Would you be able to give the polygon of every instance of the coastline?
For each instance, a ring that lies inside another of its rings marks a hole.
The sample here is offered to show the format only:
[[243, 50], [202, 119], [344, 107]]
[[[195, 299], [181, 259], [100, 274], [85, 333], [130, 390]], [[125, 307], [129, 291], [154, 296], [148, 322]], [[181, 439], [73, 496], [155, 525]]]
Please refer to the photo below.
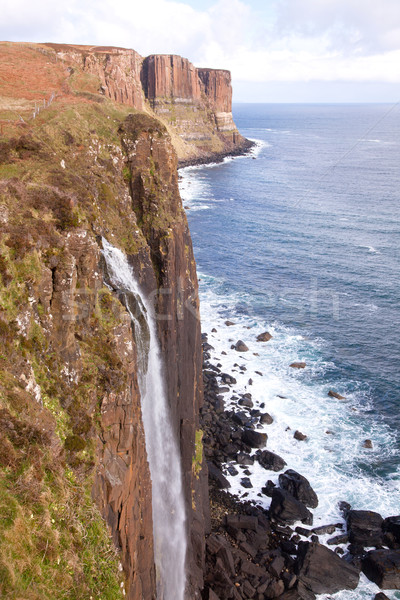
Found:
[[231, 150], [221, 152], [213, 153], [198, 157], [194, 157], [190, 159], [186, 159], [178, 160], [178, 170], [186, 167], [207, 165], [213, 163], [222, 163], [225, 158], [232, 157], [243, 156], [250, 152], [256, 144], [254, 141], [243, 138], [243, 142], [237, 147]]

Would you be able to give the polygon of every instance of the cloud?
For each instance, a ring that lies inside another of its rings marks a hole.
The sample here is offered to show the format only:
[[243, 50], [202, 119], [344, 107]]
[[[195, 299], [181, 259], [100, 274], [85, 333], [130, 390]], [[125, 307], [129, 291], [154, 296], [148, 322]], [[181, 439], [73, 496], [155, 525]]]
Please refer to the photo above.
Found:
[[27, 0], [3, 0], [0, 38], [15, 41], [49, 41], [85, 44], [114, 45], [133, 48], [144, 56], [154, 53], [173, 53], [188, 57], [195, 65], [230, 69], [234, 80], [262, 82], [275, 81], [371, 81], [400, 83], [400, 13], [397, 0], [316, 0], [218, 0], [206, 3], [192, 0], [71, 0], [55, 3], [49, 0], [38, 0], [34, 3]]

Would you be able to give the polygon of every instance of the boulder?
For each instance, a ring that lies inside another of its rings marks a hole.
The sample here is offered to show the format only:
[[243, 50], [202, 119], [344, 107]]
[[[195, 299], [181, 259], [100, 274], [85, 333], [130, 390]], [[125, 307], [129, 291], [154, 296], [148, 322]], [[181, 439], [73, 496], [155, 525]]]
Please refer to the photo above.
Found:
[[318, 498], [307, 479], [292, 469], [289, 469], [279, 476], [279, 484], [282, 489], [286, 490], [306, 506], [312, 508], [316, 508], [318, 505]]
[[258, 342], [268, 342], [273, 336], [268, 332], [264, 332], [260, 334], [256, 338]]
[[260, 423], [263, 424], [268, 424], [268, 425], [273, 423], [273, 418], [267, 413], [262, 413], [260, 416]]
[[245, 429], [242, 434], [242, 442], [252, 448], [262, 448], [266, 446], [267, 442], [267, 434], [258, 432], [250, 429]]
[[362, 562], [362, 569], [365, 575], [382, 589], [400, 589], [400, 551], [398, 550], [379, 549], [368, 552]]
[[386, 518], [383, 522], [382, 527], [383, 531], [392, 534], [396, 543], [400, 543], [400, 516], [393, 516]]
[[384, 593], [380, 592], [375, 595], [374, 600], [391, 600]]
[[313, 519], [311, 512], [306, 508], [304, 504], [299, 501], [295, 498], [287, 491], [279, 488], [275, 488], [272, 493], [272, 498], [269, 513], [270, 517], [280, 522], [287, 524], [292, 524], [298, 521], [308, 525], [312, 525]]
[[234, 322], [227, 320], [226, 322], [225, 320], [225, 325], [228, 326], [234, 326], [235, 324]]
[[334, 391], [330, 390], [328, 393], [328, 396], [331, 397], [341, 400], [344, 400], [345, 398], [345, 397]]
[[349, 534], [349, 541], [352, 544], [364, 547], [382, 545], [383, 535], [382, 529], [383, 519], [380, 514], [372, 511], [356, 510], [350, 510], [347, 515], [347, 526]]
[[248, 489], [253, 488], [253, 486], [249, 477], [245, 477], [240, 480], [241, 486]]
[[245, 343], [241, 340], [238, 340], [235, 345], [234, 348], [236, 351], [241, 352], [245, 352], [249, 351], [249, 349]]
[[281, 470], [285, 467], [287, 463], [279, 455], [267, 450], [262, 451], [258, 451], [256, 454], [256, 458], [262, 467], [267, 470], [271, 470], [276, 472]]
[[373, 447], [372, 441], [369, 439], [365, 439], [363, 443], [363, 447], [368, 449], [372, 449]]
[[245, 452], [241, 452], [237, 454], [236, 461], [239, 465], [250, 466], [254, 464], [254, 458], [248, 454], [244, 453]]
[[296, 430], [293, 437], [297, 440], [299, 441], [303, 441], [307, 439], [307, 435], [304, 434], [297, 430]]
[[209, 479], [215, 483], [218, 488], [223, 489], [229, 488], [232, 486], [229, 482], [225, 477], [219, 468], [211, 462], [207, 462], [209, 475]]
[[295, 362], [289, 365], [291, 368], [300, 369], [304, 369], [306, 367], [306, 363], [304, 362]]
[[359, 571], [352, 565], [346, 562], [342, 559], [333, 551], [318, 543], [311, 542], [300, 542], [298, 548], [298, 555], [295, 567], [295, 571], [304, 589], [314, 594], [332, 594], [344, 589], [354, 590], [357, 586], [359, 581]]

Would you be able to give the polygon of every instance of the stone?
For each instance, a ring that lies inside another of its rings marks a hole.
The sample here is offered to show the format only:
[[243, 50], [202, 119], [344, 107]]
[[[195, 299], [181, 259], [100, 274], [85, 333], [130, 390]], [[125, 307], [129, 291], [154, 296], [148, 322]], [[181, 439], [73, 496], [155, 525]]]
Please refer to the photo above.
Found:
[[330, 390], [328, 393], [328, 396], [331, 397], [341, 400], [347, 399], [343, 396], [338, 393], [334, 391]]
[[304, 362], [295, 362], [288, 365], [292, 368], [299, 369], [304, 369], [306, 367], [306, 363]]
[[369, 551], [362, 561], [362, 569], [365, 575], [382, 589], [400, 589], [400, 550], [382, 549]]
[[273, 491], [276, 486], [271, 480], [268, 480], [265, 485], [262, 489], [262, 493], [266, 495], [267, 496], [272, 497], [272, 495]]
[[256, 338], [258, 342], [268, 342], [273, 337], [269, 332], [265, 332], [260, 334]]
[[233, 465], [229, 465], [227, 468], [227, 470], [231, 476], [235, 476], [238, 475], [239, 472], [238, 471]]
[[283, 557], [282, 556], [278, 556], [273, 559], [273, 560], [268, 567], [268, 569], [270, 573], [273, 577], [279, 578], [285, 566], [285, 562]]
[[373, 447], [372, 441], [370, 439], [366, 439], [363, 443], [363, 447], [368, 449], [372, 449]]
[[220, 600], [216, 593], [213, 590], [209, 589], [208, 592], [208, 600]]
[[260, 415], [260, 423], [263, 424], [267, 424], [269, 425], [273, 423], [273, 419], [272, 416], [267, 413], [264, 413]]
[[285, 589], [284, 584], [282, 580], [278, 580], [276, 581], [272, 581], [267, 588], [264, 594], [264, 598], [267, 599], [272, 599], [280, 597], [284, 590]]
[[400, 515], [398, 516], [391, 516], [385, 519], [384, 520], [382, 526], [383, 531], [392, 534], [396, 543], [400, 543]]
[[279, 476], [279, 484], [281, 488], [286, 490], [294, 496], [299, 501], [311, 508], [316, 508], [318, 505], [318, 498], [307, 479], [292, 469], [289, 469]]
[[254, 458], [252, 457], [248, 454], [242, 452], [237, 454], [236, 461], [239, 465], [250, 466], [254, 464]]
[[237, 382], [235, 378], [229, 374], [225, 373], [222, 373], [221, 376], [222, 381], [226, 384], [231, 385], [235, 385]]
[[208, 469], [209, 475], [209, 479], [215, 483], [218, 488], [222, 489], [226, 489], [231, 487], [231, 485], [225, 477], [222, 472], [215, 464], [211, 462], [207, 462]]
[[293, 437], [297, 440], [299, 441], [303, 441], [307, 439], [307, 435], [304, 434], [297, 430], [296, 430]]
[[225, 320], [225, 325], [229, 327], [230, 326], [234, 326], [235, 324], [234, 322], [227, 320], [226, 322]]
[[241, 479], [240, 482], [242, 486], [242, 487], [250, 489], [251, 488], [253, 488], [253, 486], [249, 477], [245, 477]]
[[247, 530], [256, 531], [258, 526], [258, 518], [254, 516], [249, 515], [245, 515], [239, 514], [240, 515], [233, 514], [229, 514], [225, 516], [225, 525], [239, 529], [243, 529]]
[[241, 340], [238, 340], [235, 345], [234, 348], [236, 351], [241, 352], [245, 352], [249, 351], [249, 349], [245, 343]]
[[330, 545], [346, 544], [349, 541], [349, 537], [347, 533], [343, 533], [336, 536], [327, 540], [327, 544]]
[[312, 531], [314, 534], [319, 535], [330, 534], [334, 533], [336, 529], [336, 525], [331, 525], [321, 526], [313, 528]]
[[298, 549], [298, 557], [295, 566], [295, 571], [304, 588], [314, 594], [332, 594], [345, 589], [353, 590], [357, 587], [359, 580], [359, 571], [352, 565], [346, 562], [342, 559], [333, 551], [318, 543], [308, 542], [300, 542]]
[[374, 600], [391, 600], [384, 593], [380, 592], [375, 595]]
[[251, 408], [254, 406], [253, 402], [250, 398], [242, 397], [238, 402], [239, 405], [247, 408]]
[[242, 411], [238, 411], [238, 412], [233, 413], [232, 418], [233, 421], [243, 427], [243, 426], [247, 425], [250, 421], [250, 419], [248, 415]]
[[262, 448], [266, 446], [267, 442], [267, 434], [254, 431], [250, 429], [245, 429], [242, 434], [242, 439], [243, 443], [253, 448]]
[[347, 526], [349, 533], [349, 539], [350, 543], [364, 547], [382, 545], [383, 533], [382, 529], [383, 519], [380, 514], [372, 511], [350, 510], [347, 515]]
[[262, 467], [267, 470], [271, 470], [276, 472], [282, 470], [286, 466], [286, 462], [279, 455], [267, 450], [263, 450], [265, 451], [260, 451], [256, 453], [256, 458]]
[[313, 519], [311, 512], [300, 502], [285, 490], [279, 488], [275, 488], [272, 494], [272, 498], [269, 513], [270, 517], [282, 523], [292, 524], [298, 521], [308, 525], [312, 525]]

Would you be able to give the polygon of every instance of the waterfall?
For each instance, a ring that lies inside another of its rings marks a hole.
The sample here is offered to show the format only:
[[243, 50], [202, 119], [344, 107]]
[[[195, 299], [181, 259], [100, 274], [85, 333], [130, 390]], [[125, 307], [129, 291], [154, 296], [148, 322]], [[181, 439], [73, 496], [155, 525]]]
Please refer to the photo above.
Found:
[[180, 456], [171, 421], [164, 381], [161, 355], [157, 336], [154, 310], [141, 291], [126, 257], [119, 249], [115, 248], [103, 238], [103, 252], [111, 284], [119, 293], [131, 317], [137, 346], [139, 367], [138, 375], [147, 452], [152, 482], [152, 500], [154, 547], [157, 576], [157, 600], [183, 600], [185, 588], [185, 563], [186, 547], [185, 514]]

